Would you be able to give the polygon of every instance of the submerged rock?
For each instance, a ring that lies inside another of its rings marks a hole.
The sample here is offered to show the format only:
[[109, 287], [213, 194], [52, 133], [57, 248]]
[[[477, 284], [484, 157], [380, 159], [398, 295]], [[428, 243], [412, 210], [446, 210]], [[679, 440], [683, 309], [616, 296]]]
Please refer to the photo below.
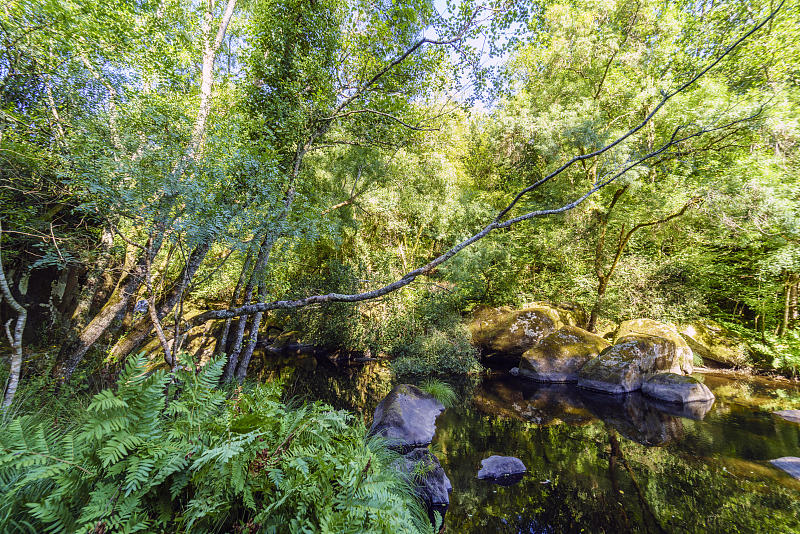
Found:
[[575, 326], [565, 326], [543, 338], [537, 346], [526, 351], [522, 356], [519, 366], [519, 375], [543, 382], [573, 382], [578, 380], [578, 372], [586, 362], [598, 356], [600, 352], [609, 346], [608, 342], [599, 336]]
[[473, 344], [480, 349], [484, 356], [496, 356], [512, 358], [518, 357], [527, 350], [537, 345], [545, 337], [566, 325], [576, 325], [580, 318], [576, 311], [543, 303], [535, 303], [518, 310], [507, 307], [482, 309], [477, 312], [469, 326]]
[[638, 319], [622, 323], [614, 338], [614, 345], [603, 350], [599, 356], [586, 363], [578, 373], [578, 387], [616, 394], [638, 390], [647, 379], [660, 373], [690, 374], [693, 370], [693, 353], [686, 343], [672, 326], [647, 319]]
[[776, 467], [784, 471], [796, 479], [800, 480], [800, 457], [784, 457], [772, 460], [769, 462]]
[[654, 376], [647, 380], [642, 386], [642, 393], [650, 397], [664, 401], [674, 403], [683, 403], [704, 402], [713, 401], [715, 397], [708, 387], [690, 376], [679, 375], [672, 373], [662, 373]]
[[427, 510], [432, 523], [434, 522], [434, 511], [438, 512], [443, 519], [450, 502], [449, 495], [452, 491], [452, 484], [442, 468], [438, 458], [426, 448], [417, 448], [398, 459], [394, 467], [407, 478], [414, 488], [416, 494]]
[[732, 367], [739, 367], [746, 366], [748, 361], [749, 349], [745, 340], [738, 334], [709, 319], [701, 319], [692, 323], [680, 325], [679, 331], [694, 353], [701, 357], [706, 365]]
[[400, 384], [393, 389], [378, 405], [375, 410], [373, 422], [368, 435], [378, 435], [387, 438], [390, 448], [403, 452], [420, 447], [424, 447], [430, 444], [435, 432], [435, 421], [439, 414], [444, 410], [444, 406], [433, 396], [412, 385]]
[[502, 485], [509, 486], [520, 481], [523, 475], [527, 470], [522, 461], [515, 457], [510, 457], [494, 455], [481, 461], [481, 468], [477, 474], [477, 478], [483, 480], [488, 480]]
[[791, 422], [800, 423], [800, 410], [781, 410], [773, 412], [774, 414], [779, 416], [786, 420]]

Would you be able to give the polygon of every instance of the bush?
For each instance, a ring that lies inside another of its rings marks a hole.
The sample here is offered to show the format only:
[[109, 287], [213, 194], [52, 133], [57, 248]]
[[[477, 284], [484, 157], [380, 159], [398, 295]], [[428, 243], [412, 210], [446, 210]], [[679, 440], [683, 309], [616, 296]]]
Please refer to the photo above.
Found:
[[430, 524], [407, 483], [390, 467], [396, 458], [379, 439], [366, 439], [364, 425], [347, 414], [319, 403], [292, 409], [280, 401], [281, 386], [273, 384], [254, 385], [246, 393], [238, 392], [229, 400], [216, 386], [224, 361], [214, 360], [198, 373], [182, 369], [173, 376], [163, 371], [148, 373], [142, 356], [130, 363], [117, 381], [117, 391], [105, 390], [94, 396], [83, 421], [71, 428], [57, 427], [40, 414], [5, 419], [0, 430], [0, 532], [151, 532], [155, 531], [188, 532], [228, 531], [251, 532], [430, 532]]

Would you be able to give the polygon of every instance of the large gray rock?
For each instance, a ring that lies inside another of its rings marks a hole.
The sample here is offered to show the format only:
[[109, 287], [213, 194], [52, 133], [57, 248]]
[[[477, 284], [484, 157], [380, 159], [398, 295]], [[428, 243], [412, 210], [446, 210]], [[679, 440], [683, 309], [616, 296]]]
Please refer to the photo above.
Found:
[[504, 456], [493, 455], [481, 461], [481, 468], [477, 474], [477, 478], [483, 480], [489, 480], [504, 485], [510, 485], [520, 481], [523, 475], [526, 471], [526, 468], [522, 461], [517, 458]]
[[781, 410], [773, 412], [773, 413], [781, 417], [786, 420], [791, 422], [800, 423], [800, 410]]
[[368, 434], [386, 437], [389, 447], [400, 452], [406, 452], [419, 447], [425, 447], [431, 443], [435, 432], [435, 421], [439, 414], [444, 410], [444, 406], [433, 396], [412, 385], [400, 384], [393, 389], [378, 405], [375, 410], [373, 422]]
[[519, 375], [541, 382], [574, 382], [578, 380], [578, 372], [586, 362], [598, 356], [600, 352], [610, 345], [606, 340], [592, 333], [575, 326], [566, 326], [549, 334], [535, 347], [528, 350], [522, 355], [519, 365]]
[[679, 375], [672, 373], [662, 373], [649, 378], [642, 386], [642, 393], [650, 397], [664, 401], [674, 403], [688, 403], [713, 401], [715, 397], [708, 387], [690, 376]]
[[452, 485], [445, 473], [437, 457], [426, 448], [417, 448], [402, 456], [395, 464], [395, 468], [402, 473], [413, 487], [417, 496], [426, 508], [430, 519], [434, 523], [434, 511], [439, 513], [443, 519], [449, 505], [449, 495], [452, 491]]
[[616, 394], [639, 390], [647, 379], [660, 373], [690, 374], [693, 370], [693, 355], [691, 350], [683, 339], [672, 326], [647, 319], [638, 319], [622, 323], [614, 338], [614, 345], [603, 350], [598, 357], [591, 360], [582, 367], [578, 374], [578, 387]]
[[470, 331], [473, 344], [478, 347], [484, 356], [500, 356], [516, 358], [529, 349], [535, 346], [548, 335], [566, 325], [576, 326], [583, 319], [579, 311], [562, 306], [555, 306], [545, 303], [530, 303], [525, 308], [516, 310], [509, 307], [493, 308], [484, 308], [477, 311], [468, 327]]
[[784, 471], [796, 479], [800, 480], [800, 457], [783, 457], [777, 459], [771, 460], [770, 463]]

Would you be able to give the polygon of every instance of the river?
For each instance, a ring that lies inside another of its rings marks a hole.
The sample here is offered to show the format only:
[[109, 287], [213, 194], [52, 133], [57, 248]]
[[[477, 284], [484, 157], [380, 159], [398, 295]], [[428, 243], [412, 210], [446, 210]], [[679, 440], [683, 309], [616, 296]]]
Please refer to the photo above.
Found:
[[[800, 406], [800, 388], [789, 383], [711, 373], [698, 375], [718, 397], [706, 413], [683, 413], [675, 407], [656, 405], [637, 393], [619, 397], [587, 393], [570, 386], [547, 386], [512, 377], [501, 371], [490, 372], [476, 380], [453, 383], [460, 401], [440, 415], [432, 447], [454, 487], [445, 521], [445, 533], [612, 533], [747, 532], [800, 533], [800, 483], [770, 464], [769, 460], [784, 456], [800, 456], [800, 424], [788, 422], [770, 412]], [[307, 400], [319, 400], [352, 412], [369, 424], [376, 405], [393, 386], [392, 374], [380, 362], [342, 368], [307, 358], [278, 360], [262, 371], [262, 379], [283, 379], [287, 396]], [[493, 454], [519, 457], [529, 470], [520, 482], [507, 487], [476, 479], [481, 460]]]

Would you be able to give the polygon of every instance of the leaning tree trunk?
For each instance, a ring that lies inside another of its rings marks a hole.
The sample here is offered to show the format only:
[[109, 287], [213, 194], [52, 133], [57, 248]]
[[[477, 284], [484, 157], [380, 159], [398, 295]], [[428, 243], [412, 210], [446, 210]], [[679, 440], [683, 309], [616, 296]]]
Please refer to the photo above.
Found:
[[[193, 278], [210, 249], [210, 241], [199, 244], [191, 253], [183, 269], [167, 295], [158, 305], [157, 316], [161, 321], [179, 302], [189, 283]], [[117, 359], [125, 357], [141, 345], [148, 336], [153, 328], [153, 322], [149, 316], [145, 316], [135, 323], [131, 329], [121, 338], [117, 342], [111, 350], [111, 357]]]
[[76, 350], [78, 343], [78, 337], [77, 332], [81, 332], [86, 326], [89, 316], [89, 312], [93, 301], [100, 289], [104, 271], [108, 268], [111, 258], [111, 248], [113, 244], [113, 234], [112, 229], [105, 227], [101, 239], [101, 252], [98, 256], [93, 267], [89, 271], [86, 283], [82, 291], [77, 305], [67, 325], [66, 339], [62, 344], [56, 359], [57, 363], [65, 360]]
[[108, 329], [119, 312], [126, 308], [131, 298], [136, 292], [143, 281], [142, 272], [144, 265], [144, 254], [139, 254], [140, 250], [134, 246], [129, 244], [126, 254], [126, 260], [122, 275], [115, 288], [103, 307], [92, 319], [80, 333], [74, 349], [63, 365], [59, 374], [63, 382], [68, 382], [80, 362], [91, 347]]

